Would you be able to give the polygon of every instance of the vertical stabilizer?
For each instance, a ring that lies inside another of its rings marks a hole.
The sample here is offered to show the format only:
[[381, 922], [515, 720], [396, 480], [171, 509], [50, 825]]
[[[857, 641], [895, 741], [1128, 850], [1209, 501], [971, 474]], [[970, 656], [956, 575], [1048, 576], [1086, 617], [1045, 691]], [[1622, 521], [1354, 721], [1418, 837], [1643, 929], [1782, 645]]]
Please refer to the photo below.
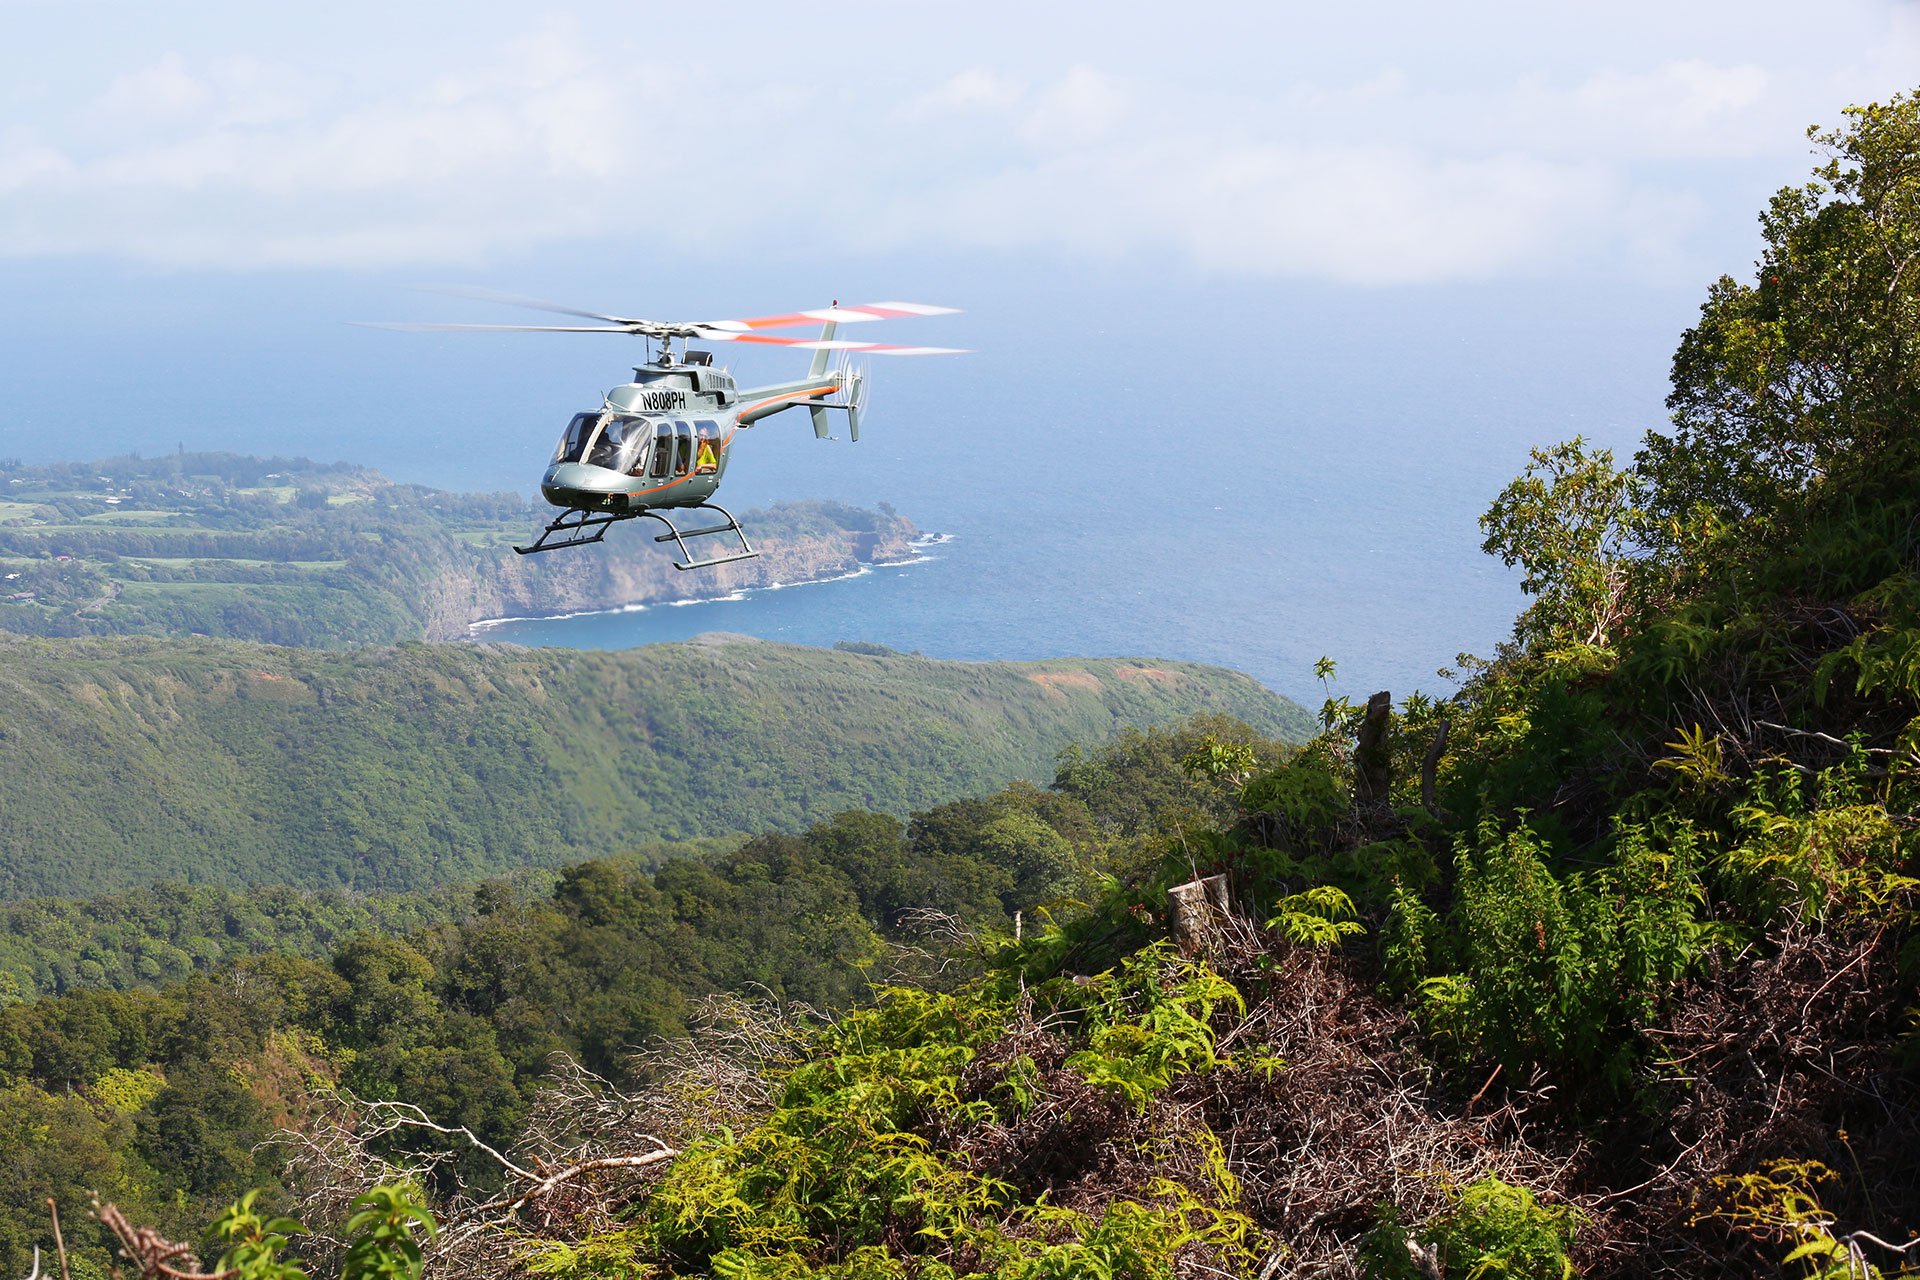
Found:
[[[832, 350], [825, 348], [815, 350], [809, 377], [821, 377], [828, 371]], [[826, 342], [834, 338], [837, 328], [837, 321], [827, 321], [824, 325], [819, 341]]]

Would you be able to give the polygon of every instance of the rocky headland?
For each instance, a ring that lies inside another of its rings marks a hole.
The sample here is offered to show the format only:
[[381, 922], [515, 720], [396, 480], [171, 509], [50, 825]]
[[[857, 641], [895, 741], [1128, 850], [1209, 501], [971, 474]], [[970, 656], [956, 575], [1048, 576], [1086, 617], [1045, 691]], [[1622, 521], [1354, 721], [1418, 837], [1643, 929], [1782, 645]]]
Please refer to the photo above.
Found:
[[675, 569], [670, 547], [652, 541], [658, 526], [639, 523], [615, 527], [604, 542], [591, 548], [528, 556], [497, 550], [463, 572], [451, 567], [441, 580], [444, 590], [430, 611], [427, 639], [453, 639], [468, 635], [474, 624], [497, 619], [537, 617], [724, 596], [740, 590], [845, 576], [864, 567], [907, 561], [918, 555], [920, 532], [905, 516], [835, 503], [792, 502], [743, 514], [741, 519], [758, 557], [687, 572]]

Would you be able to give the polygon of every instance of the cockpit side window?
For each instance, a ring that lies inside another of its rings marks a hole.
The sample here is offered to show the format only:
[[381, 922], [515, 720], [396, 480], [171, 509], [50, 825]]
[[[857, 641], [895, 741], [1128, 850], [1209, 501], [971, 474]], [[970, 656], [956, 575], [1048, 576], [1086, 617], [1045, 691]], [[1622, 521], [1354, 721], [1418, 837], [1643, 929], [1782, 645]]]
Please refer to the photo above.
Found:
[[693, 432], [691, 424], [677, 421], [674, 425], [676, 436], [675, 465], [675, 474], [684, 476], [691, 470], [693, 463]]
[[696, 473], [705, 475], [718, 473], [719, 468], [720, 432], [718, 422], [711, 420], [702, 420], [695, 423], [696, 439]]
[[600, 417], [599, 413], [583, 413], [575, 415], [564, 432], [553, 457], [553, 463], [578, 462]]

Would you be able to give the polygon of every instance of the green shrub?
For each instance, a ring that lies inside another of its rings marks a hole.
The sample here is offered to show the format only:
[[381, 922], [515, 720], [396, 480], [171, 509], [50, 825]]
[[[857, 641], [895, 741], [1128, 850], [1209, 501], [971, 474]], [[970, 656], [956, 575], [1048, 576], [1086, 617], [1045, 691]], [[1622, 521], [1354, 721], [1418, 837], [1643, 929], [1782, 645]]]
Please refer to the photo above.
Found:
[[1850, 762], [1821, 771], [1811, 783], [1797, 770], [1785, 769], [1753, 778], [1747, 797], [1732, 808], [1738, 836], [1722, 862], [1730, 890], [1763, 921], [1785, 910], [1815, 918], [1868, 912], [1884, 915], [1900, 900], [1911, 898], [1920, 881], [1900, 870], [1905, 860], [1900, 828], [1883, 803], [1864, 792], [1865, 758], [1857, 752]]
[[1348, 813], [1347, 785], [1316, 755], [1303, 753], [1290, 762], [1253, 778], [1242, 788], [1242, 802], [1251, 813], [1274, 818], [1283, 842], [1299, 850], [1324, 843], [1326, 830]]
[[1484, 1277], [1507, 1277], [1513, 1280], [1563, 1280], [1574, 1275], [1569, 1251], [1584, 1216], [1570, 1206], [1543, 1206], [1529, 1190], [1487, 1175], [1463, 1187], [1450, 1188], [1448, 1207], [1410, 1234], [1390, 1205], [1383, 1213], [1381, 1223], [1363, 1245], [1362, 1260], [1368, 1276], [1383, 1280], [1421, 1280], [1423, 1272], [1415, 1262], [1411, 1245], [1437, 1257], [1443, 1275], [1474, 1280]]
[[1624, 1085], [1639, 1052], [1633, 1031], [1655, 1019], [1668, 992], [1687, 971], [1709, 934], [1697, 917], [1700, 898], [1698, 842], [1690, 826], [1675, 823], [1661, 836], [1640, 825], [1622, 824], [1616, 834], [1611, 865], [1561, 879], [1548, 864], [1548, 850], [1525, 824], [1503, 835], [1490, 824], [1457, 857], [1456, 904], [1448, 922], [1458, 974], [1420, 978], [1436, 949], [1432, 918], [1410, 895], [1398, 900], [1390, 933], [1390, 970], [1403, 984], [1418, 981], [1417, 999], [1431, 1029], [1514, 1068], [1536, 1063], [1569, 1068], [1579, 1077], [1617, 1088]]
[[[1068, 1038], [1067, 1068], [1141, 1112], [1177, 1077], [1218, 1067], [1210, 1019], [1215, 1008], [1241, 999], [1225, 979], [1156, 945], [1086, 982], [1059, 981], [1026, 991], [995, 976], [948, 995], [898, 987], [818, 1033], [803, 1061], [789, 1070], [769, 1116], [744, 1132], [721, 1131], [690, 1142], [628, 1229], [574, 1245], [543, 1245], [530, 1261], [536, 1271], [576, 1277], [640, 1274], [649, 1259], [677, 1270], [746, 1277], [942, 1276], [951, 1256], [970, 1257], [996, 1276], [1154, 1279], [1171, 1275], [1175, 1253], [1193, 1243], [1238, 1259], [1251, 1225], [1232, 1205], [1239, 1191], [1216, 1144], [1209, 1150], [1210, 1186], [1185, 1187], [1162, 1181], [1089, 1213], [1033, 1202], [953, 1149], [956, 1136], [978, 1125], [1007, 1125], [1032, 1108], [1042, 1083], [1031, 1059], [1016, 1058], [984, 1074], [971, 1069], [983, 1051], [1032, 1017]], [[1148, 1127], [1134, 1139], [1149, 1148], [1165, 1137]]]

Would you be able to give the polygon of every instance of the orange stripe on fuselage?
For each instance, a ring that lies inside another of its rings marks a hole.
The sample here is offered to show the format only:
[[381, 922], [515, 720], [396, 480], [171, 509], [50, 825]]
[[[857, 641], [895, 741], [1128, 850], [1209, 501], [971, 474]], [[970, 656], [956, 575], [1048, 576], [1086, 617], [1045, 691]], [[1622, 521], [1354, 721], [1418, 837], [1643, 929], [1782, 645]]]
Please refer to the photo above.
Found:
[[771, 404], [829, 394], [839, 389], [837, 385], [784, 394], [763, 400], [740, 411], [736, 416], [736, 421], [747, 414]]
[[[734, 417], [734, 427], [727, 432], [720, 442], [720, 452], [723, 458], [739, 428], [739, 419], [748, 413], [783, 400], [793, 401], [831, 393], [838, 390], [838, 385], [791, 393], [766, 399], [737, 412]], [[661, 485], [628, 492], [629, 497], [642, 496], [666, 490], [695, 478], [699, 473], [697, 469]]]

